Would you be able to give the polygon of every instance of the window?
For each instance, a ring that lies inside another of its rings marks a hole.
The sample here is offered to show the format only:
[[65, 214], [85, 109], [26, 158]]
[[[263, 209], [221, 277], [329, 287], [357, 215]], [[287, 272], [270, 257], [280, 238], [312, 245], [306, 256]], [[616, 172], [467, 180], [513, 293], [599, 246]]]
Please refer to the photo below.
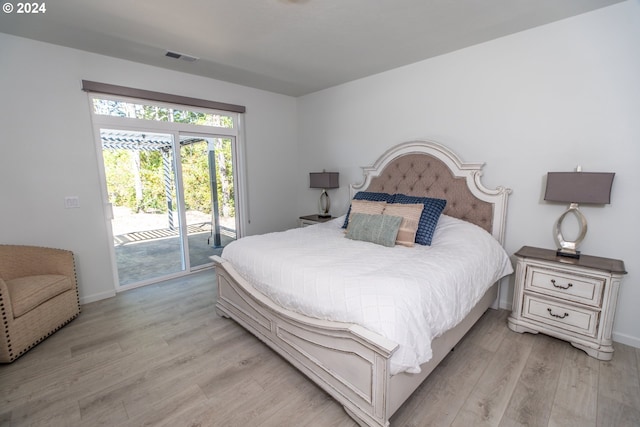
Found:
[[195, 109], [175, 108], [168, 106], [164, 106], [157, 103], [153, 104], [138, 102], [108, 99], [96, 97], [92, 99], [93, 107], [93, 113], [97, 115], [132, 118], [142, 120], [192, 124], [200, 126], [206, 126], [228, 128], [234, 128], [234, 121], [232, 116], [224, 114], [200, 111]]

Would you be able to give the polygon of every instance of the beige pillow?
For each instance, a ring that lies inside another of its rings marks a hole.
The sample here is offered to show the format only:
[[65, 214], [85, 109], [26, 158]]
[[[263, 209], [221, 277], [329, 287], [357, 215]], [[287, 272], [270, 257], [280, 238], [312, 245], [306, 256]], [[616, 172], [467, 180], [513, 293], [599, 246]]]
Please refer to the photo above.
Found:
[[353, 213], [360, 213], [370, 215], [380, 215], [382, 214], [387, 203], [386, 201], [379, 201], [357, 200], [355, 199], [351, 201], [351, 207], [349, 215], [349, 221], [350, 223]]
[[417, 204], [387, 204], [384, 208], [383, 215], [399, 216], [403, 218], [396, 239], [396, 244], [406, 246], [413, 247], [415, 243], [416, 234], [422, 212], [425, 204], [419, 203]]

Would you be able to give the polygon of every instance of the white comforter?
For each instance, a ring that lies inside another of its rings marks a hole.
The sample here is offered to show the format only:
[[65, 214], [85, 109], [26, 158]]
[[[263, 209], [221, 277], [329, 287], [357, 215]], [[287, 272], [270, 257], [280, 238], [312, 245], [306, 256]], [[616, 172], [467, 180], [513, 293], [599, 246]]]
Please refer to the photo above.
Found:
[[246, 237], [230, 244], [224, 249], [222, 257], [230, 261], [244, 278], [280, 306], [312, 317], [358, 324], [399, 344], [391, 360], [391, 373], [407, 372], [420, 373], [419, 365], [432, 358], [431, 341], [461, 321], [495, 281], [513, 272], [508, 256], [496, 240], [488, 233], [475, 225], [443, 215], [440, 219], [431, 246], [416, 245], [412, 248], [397, 246], [389, 248], [371, 243], [346, 239], [341, 227], [344, 217], [322, 224], [275, 233]]

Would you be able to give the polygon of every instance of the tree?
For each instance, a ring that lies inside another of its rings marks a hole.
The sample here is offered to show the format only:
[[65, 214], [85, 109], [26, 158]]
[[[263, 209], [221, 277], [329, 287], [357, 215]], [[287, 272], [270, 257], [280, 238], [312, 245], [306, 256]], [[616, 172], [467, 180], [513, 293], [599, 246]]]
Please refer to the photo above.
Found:
[[[165, 166], [169, 165], [169, 174], [175, 174], [175, 168], [169, 147], [137, 147], [116, 148], [118, 143], [111, 143], [110, 148], [103, 149], [103, 154], [110, 202], [118, 206], [126, 206], [136, 212], [166, 212], [176, 206], [168, 206], [166, 197], [167, 185], [171, 200], [176, 200], [173, 179], [165, 180]], [[162, 106], [94, 98], [93, 101], [95, 114], [99, 114], [133, 118], [145, 120], [164, 121], [230, 128], [234, 127], [233, 118], [227, 115], [177, 109]], [[208, 158], [209, 143], [205, 139], [184, 141], [180, 148], [180, 152], [184, 189], [184, 200], [186, 209], [210, 213], [212, 207]], [[228, 138], [214, 138], [213, 143], [216, 167], [215, 171], [217, 186], [216, 190], [221, 215], [231, 217], [235, 216], [235, 198], [233, 172], [232, 140]]]

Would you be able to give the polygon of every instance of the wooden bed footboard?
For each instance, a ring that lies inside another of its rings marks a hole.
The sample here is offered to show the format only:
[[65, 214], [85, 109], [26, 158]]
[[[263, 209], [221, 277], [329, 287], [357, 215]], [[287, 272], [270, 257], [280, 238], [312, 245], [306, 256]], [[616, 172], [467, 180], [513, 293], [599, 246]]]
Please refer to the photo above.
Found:
[[389, 410], [388, 406], [389, 398], [388, 392], [390, 383], [389, 360], [398, 345], [393, 342], [358, 325], [310, 318], [280, 307], [256, 290], [238, 274], [230, 263], [218, 256], [214, 256], [218, 293], [216, 308], [219, 315], [233, 319], [269, 346], [344, 406], [347, 413], [363, 426], [388, 426]]
[[421, 374], [402, 373], [390, 376], [390, 358], [398, 346], [395, 342], [355, 324], [329, 321], [311, 318], [283, 308], [275, 304], [240, 276], [229, 262], [214, 255], [218, 292], [216, 310], [220, 316], [231, 318], [268, 345], [340, 403], [355, 421], [364, 426], [388, 426], [391, 417], [490, 306], [496, 297], [498, 285], [494, 284], [470, 313], [458, 326], [432, 341], [433, 358], [421, 366]]

